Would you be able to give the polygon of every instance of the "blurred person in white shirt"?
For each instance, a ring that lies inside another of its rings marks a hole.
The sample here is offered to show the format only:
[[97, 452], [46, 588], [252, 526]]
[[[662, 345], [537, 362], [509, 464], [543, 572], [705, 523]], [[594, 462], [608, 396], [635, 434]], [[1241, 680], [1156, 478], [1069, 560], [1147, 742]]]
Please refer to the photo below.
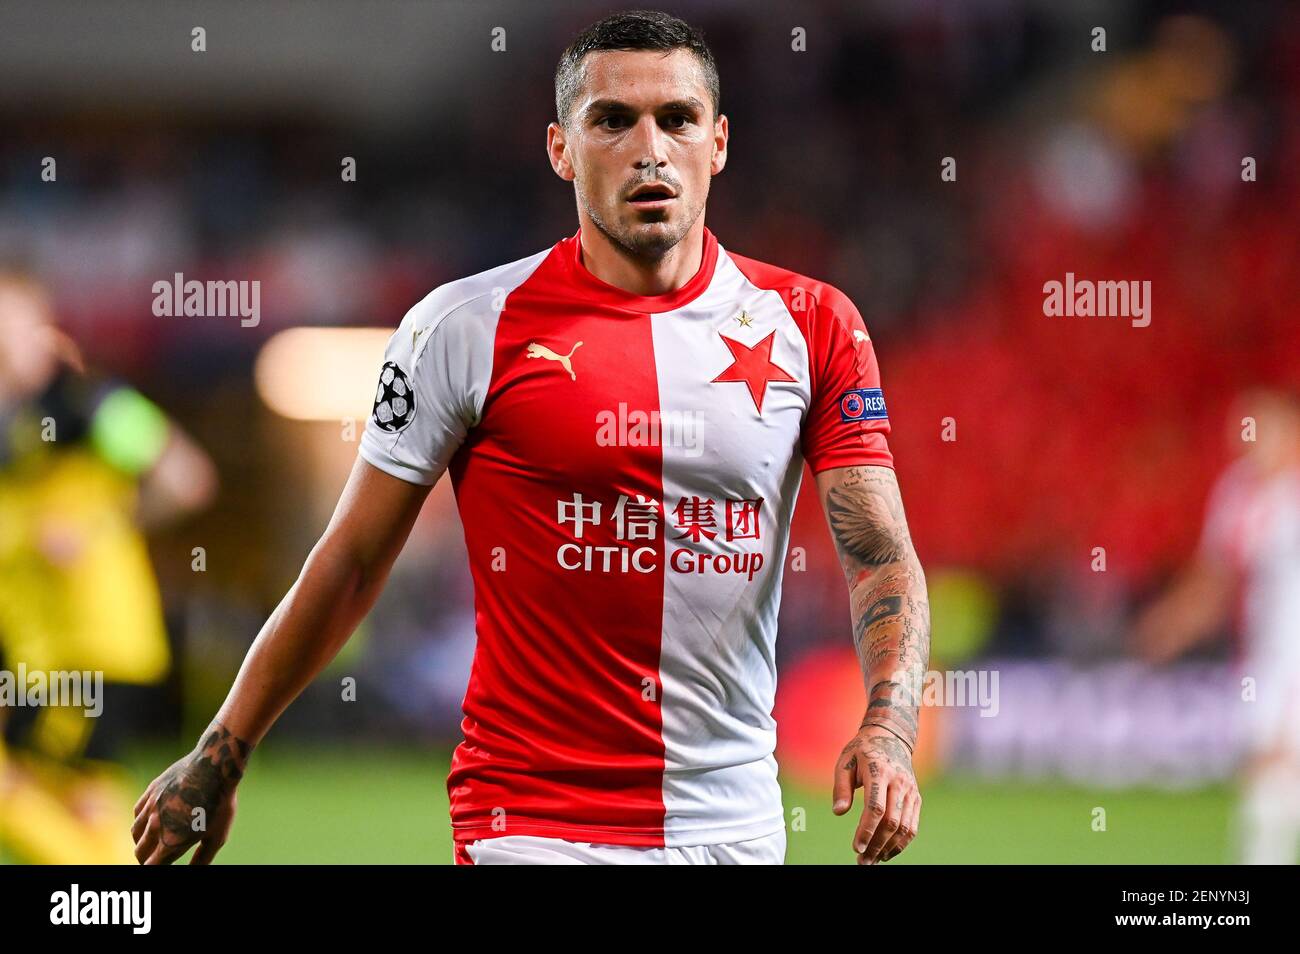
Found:
[[1234, 620], [1246, 744], [1238, 833], [1241, 862], [1255, 864], [1294, 864], [1300, 836], [1300, 395], [1279, 391], [1255, 390], [1240, 396], [1229, 419], [1230, 439], [1242, 449], [1238, 458], [1223, 471], [1211, 492], [1197, 553], [1172, 586], [1140, 616], [1137, 628], [1138, 645], [1145, 659], [1165, 663], [1216, 635]]

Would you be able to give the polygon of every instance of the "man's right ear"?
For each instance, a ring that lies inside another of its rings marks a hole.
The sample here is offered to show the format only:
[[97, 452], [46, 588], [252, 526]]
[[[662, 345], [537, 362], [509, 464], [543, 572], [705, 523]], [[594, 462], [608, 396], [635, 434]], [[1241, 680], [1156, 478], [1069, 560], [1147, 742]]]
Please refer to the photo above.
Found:
[[567, 156], [567, 139], [563, 127], [557, 122], [551, 122], [547, 128], [547, 151], [553, 170], [562, 179], [566, 181], [574, 181], [576, 174]]

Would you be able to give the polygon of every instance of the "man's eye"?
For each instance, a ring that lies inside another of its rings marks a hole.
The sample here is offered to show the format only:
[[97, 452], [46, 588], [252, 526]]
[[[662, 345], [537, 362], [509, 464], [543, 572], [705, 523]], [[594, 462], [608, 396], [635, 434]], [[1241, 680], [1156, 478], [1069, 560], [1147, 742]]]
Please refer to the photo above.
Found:
[[[617, 116], [606, 116], [599, 121], [597, 125], [604, 124], [616, 124], [624, 122], [625, 117]], [[609, 128], [616, 128], [612, 126]]]
[[[673, 128], [682, 128], [689, 123], [690, 117], [685, 114], [672, 114], [668, 119]], [[677, 120], [681, 122], [673, 122]]]

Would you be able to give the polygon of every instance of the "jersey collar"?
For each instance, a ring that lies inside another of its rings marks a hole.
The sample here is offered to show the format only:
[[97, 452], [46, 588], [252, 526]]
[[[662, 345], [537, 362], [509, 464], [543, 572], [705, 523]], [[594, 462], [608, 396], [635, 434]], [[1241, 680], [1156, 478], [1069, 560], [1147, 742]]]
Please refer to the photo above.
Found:
[[645, 313], [667, 312], [683, 306], [696, 298], [706, 290], [712, 281], [718, 256], [718, 243], [713, 233], [705, 226], [703, 238], [703, 252], [700, 267], [692, 278], [678, 289], [657, 296], [641, 296], [609, 284], [593, 275], [583, 263], [581, 257], [580, 229], [560, 244], [569, 246], [563, 249], [563, 259], [574, 283], [586, 298], [597, 303]]

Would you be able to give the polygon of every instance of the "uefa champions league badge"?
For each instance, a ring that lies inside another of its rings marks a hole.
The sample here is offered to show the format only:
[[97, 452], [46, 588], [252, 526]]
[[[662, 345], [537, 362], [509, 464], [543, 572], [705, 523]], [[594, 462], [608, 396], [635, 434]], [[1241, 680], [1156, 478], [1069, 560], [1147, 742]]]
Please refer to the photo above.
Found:
[[847, 423], [883, 419], [888, 417], [882, 390], [877, 387], [867, 389], [852, 389], [844, 392], [839, 401], [841, 421]]
[[372, 417], [375, 424], [386, 432], [397, 433], [409, 426], [416, 410], [416, 397], [407, 374], [394, 362], [386, 362], [382, 367]]

